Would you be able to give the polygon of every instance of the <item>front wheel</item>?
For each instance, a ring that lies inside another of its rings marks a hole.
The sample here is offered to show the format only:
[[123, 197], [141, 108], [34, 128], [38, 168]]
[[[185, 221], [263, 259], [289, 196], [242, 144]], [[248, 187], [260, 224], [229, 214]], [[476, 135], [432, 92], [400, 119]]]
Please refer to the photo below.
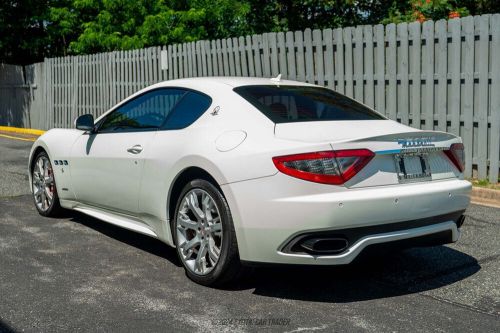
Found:
[[217, 286], [233, 280], [239, 275], [241, 268], [233, 222], [228, 204], [219, 189], [209, 182], [199, 179], [190, 182], [185, 186], [178, 200], [172, 225], [174, 238], [179, 258], [183, 265], [189, 278], [202, 285]]
[[54, 174], [51, 162], [46, 152], [40, 152], [35, 158], [32, 170], [32, 189], [33, 197], [36, 208], [41, 215], [49, 217], [50, 216], [57, 216], [62, 209], [59, 203]]

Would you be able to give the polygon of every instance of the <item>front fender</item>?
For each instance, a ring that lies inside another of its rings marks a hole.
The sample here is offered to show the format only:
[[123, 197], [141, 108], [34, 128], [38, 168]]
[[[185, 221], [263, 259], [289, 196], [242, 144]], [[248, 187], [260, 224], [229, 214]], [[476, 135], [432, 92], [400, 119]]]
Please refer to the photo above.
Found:
[[[70, 169], [71, 165], [70, 156], [71, 148], [78, 137], [82, 135], [82, 131], [70, 129], [53, 129], [48, 131], [38, 138], [34, 143], [29, 154], [28, 175], [30, 187], [30, 191], [32, 191], [32, 186], [31, 167], [36, 154], [42, 149], [46, 152], [52, 164], [54, 172], [54, 178], [56, 182], [56, 188], [60, 198], [65, 199], [74, 199], [74, 195], [71, 189]], [[68, 161], [68, 165], [55, 166], [53, 160], [59, 160]]]

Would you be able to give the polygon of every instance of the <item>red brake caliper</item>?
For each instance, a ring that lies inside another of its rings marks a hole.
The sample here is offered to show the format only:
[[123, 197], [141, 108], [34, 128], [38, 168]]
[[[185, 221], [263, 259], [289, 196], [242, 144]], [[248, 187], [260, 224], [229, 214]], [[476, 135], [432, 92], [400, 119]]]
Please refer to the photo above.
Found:
[[[48, 171], [48, 176], [52, 178], [53, 178], [53, 173], [51, 168], [49, 168]], [[54, 193], [54, 180], [50, 186], [50, 190], [53, 195]]]

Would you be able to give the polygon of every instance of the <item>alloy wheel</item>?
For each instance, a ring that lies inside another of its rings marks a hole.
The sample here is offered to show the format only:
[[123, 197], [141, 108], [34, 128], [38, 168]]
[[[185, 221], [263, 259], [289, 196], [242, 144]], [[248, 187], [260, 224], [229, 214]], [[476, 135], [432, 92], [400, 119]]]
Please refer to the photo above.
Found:
[[181, 201], [176, 218], [176, 222], [177, 248], [181, 259], [189, 270], [198, 275], [206, 275], [214, 269], [219, 259], [221, 253], [223, 232], [221, 217], [216, 203], [210, 194], [201, 189], [192, 189], [184, 195]]
[[37, 160], [34, 166], [32, 176], [32, 186], [35, 202], [39, 210], [45, 212], [51, 207], [54, 200], [55, 188], [55, 184], [52, 166], [48, 158], [42, 155]]

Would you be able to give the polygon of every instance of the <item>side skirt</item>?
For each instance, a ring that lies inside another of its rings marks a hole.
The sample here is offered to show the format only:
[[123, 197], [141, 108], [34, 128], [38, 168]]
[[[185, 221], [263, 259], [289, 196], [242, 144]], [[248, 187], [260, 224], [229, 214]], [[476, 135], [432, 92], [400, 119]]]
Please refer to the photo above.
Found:
[[83, 204], [78, 202], [66, 200], [60, 200], [61, 206], [65, 208], [74, 210], [93, 217], [108, 223], [155, 238], [159, 238], [157, 234], [142, 222], [138, 221], [132, 217], [107, 210]]

